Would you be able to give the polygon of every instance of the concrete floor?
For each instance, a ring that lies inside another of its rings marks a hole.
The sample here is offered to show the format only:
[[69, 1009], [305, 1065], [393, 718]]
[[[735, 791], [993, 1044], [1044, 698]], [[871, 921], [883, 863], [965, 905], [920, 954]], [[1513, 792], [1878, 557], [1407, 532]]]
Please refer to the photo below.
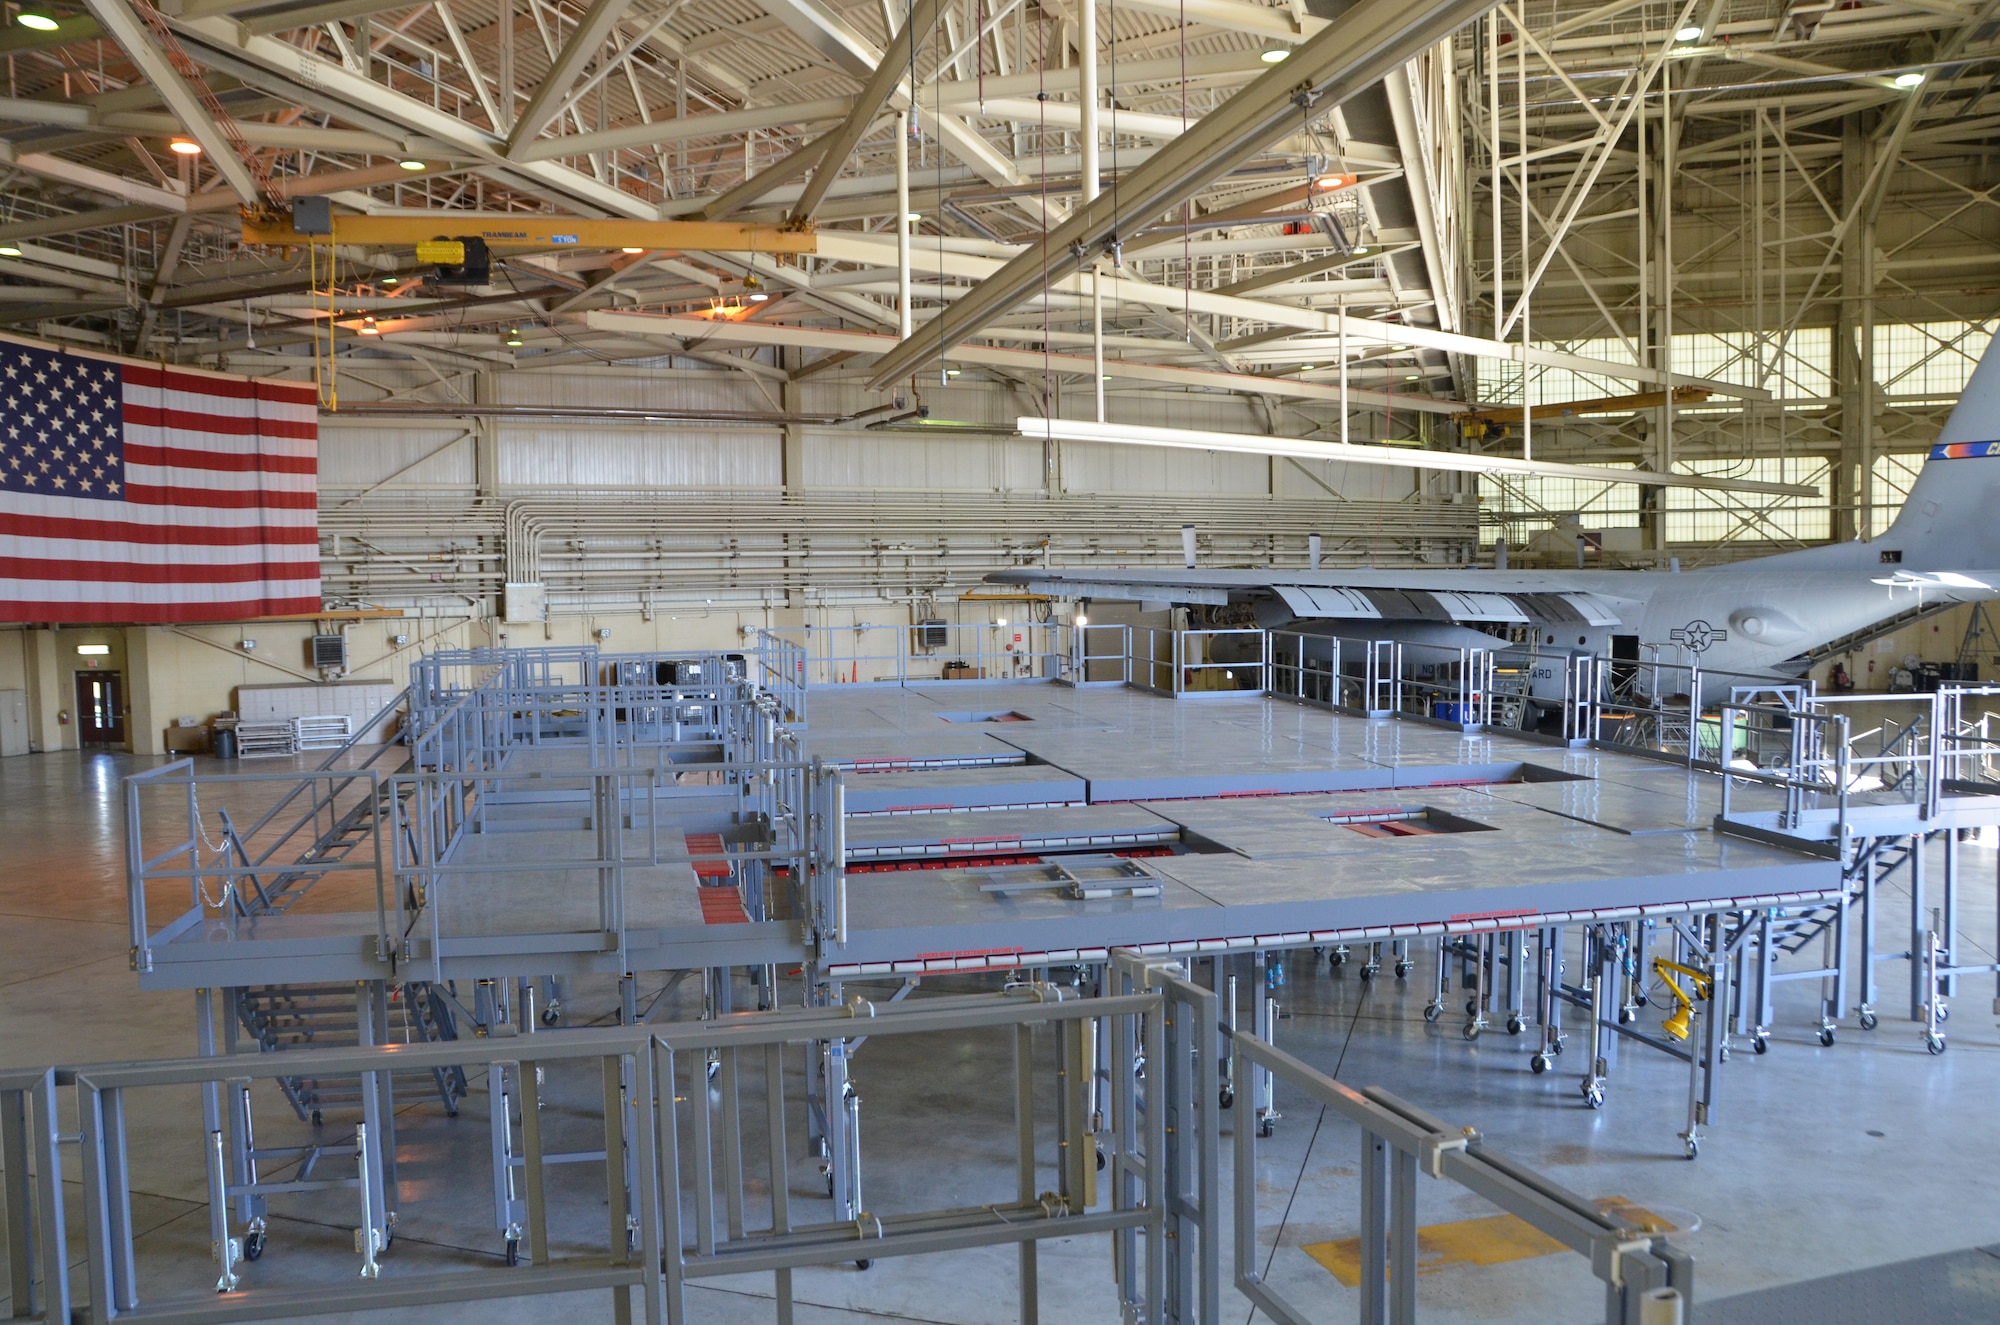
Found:
[[[1364, 982], [1297, 958], [1289, 968], [1278, 1042], [1346, 1083], [1383, 1085], [1590, 1197], [1621, 1197], [1701, 1226], [1687, 1237], [1703, 1301], [2000, 1242], [2000, 1203], [1992, 1200], [1991, 1102], [2000, 1086], [2000, 1043], [1983, 986], [1961, 991], [1948, 1054], [1928, 1057], [1913, 1026], [1891, 1015], [1906, 984], [1900, 963], [1882, 967], [1884, 1022], [1873, 1034], [1846, 1026], [1832, 1049], [1811, 1038], [1812, 988], [1783, 985], [1771, 1054], [1738, 1053], [1721, 1073], [1719, 1110], [1697, 1163], [1679, 1157], [1686, 1070], [1650, 1054], [1628, 1054], [1614, 1071], [1608, 1107], [1593, 1114], [1576, 1099], [1577, 1041], [1551, 1076], [1529, 1074], [1526, 1043], [1496, 1034], [1465, 1044], [1453, 1019], [1427, 1026], [1428, 959], [1408, 981]], [[75, 753], [0, 760], [0, 981], [9, 1015], [0, 1019], [0, 1067], [192, 1053], [195, 1027], [187, 994], [139, 994], [128, 967], [118, 778], [146, 761]], [[1012, 1195], [1005, 1136], [1011, 1107], [994, 1067], [1007, 1061], [1005, 1041], [962, 1036], [949, 1041], [876, 1039], [856, 1059], [871, 1205], [884, 1209], [993, 1201]], [[1322, 1320], [1347, 1319], [1356, 1298], [1302, 1248], [1351, 1236], [1357, 1226], [1356, 1135], [1279, 1095], [1284, 1118], [1259, 1159], [1269, 1278]], [[391, 1265], [496, 1265], [485, 1180], [485, 1098], [479, 1082], [456, 1121], [417, 1101], [404, 1109], [407, 1211]], [[920, 1321], [978, 1325], [1015, 1321], [1015, 1252], [989, 1250], [798, 1274], [799, 1322]], [[195, 1289], [212, 1275], [190, 1098], [143, 1111], [134, 1126], [143, 1263], [163, 1287]], [[1423, 1275], [1418, 1291], [1425, 1320], [1546, 1322], [1600, 1319], [1602, 1301], [1585, 1265], [1565, 1254], [1487, 1265], [1453, 1264]], [[274, 1221], [271, 1255], [251, 1275], [339, 1282], [354, 1272], [339, 1209], [293, 1197]], [[1052, 1323], [1113, 1321], [1107, 1247], [1100, 1237], [1043, 1244], [1041, 1318]], [[503, 1303], [428, 1312], [432, 1321], [609, 1320], [604, 1298]], [[768, 1277], [693, 1288], [696, 1319], [730, 1324], [774, 1319]], [[1994, 960], [1995, 903], [1990, 889], [1967, 904], [1961, 960]], [[1478, 1199], [1426, 1179], [1420, 1187], [1425, 1225], [1492, 1214]], [[600, 981], [570, 991], [571, 1023], [610, 1017], [613, 988]], [[579, 1239], [598, 1216], [601, 1198], [580, 1185], [566, 1204]], [[262, 1140], [278, 1144], [304, 1129], [271, 1109]], [[1967, 848], [1967, 878], [1994, 879], [1994, 852]], [[681, 987], [673, 1014], [692, 1015], [691, 987]], [[796, 1192], [802, 1219], [814, 1217], [812, 1190]], [[1908, 944], [1885, 931], [1885, 950]]]

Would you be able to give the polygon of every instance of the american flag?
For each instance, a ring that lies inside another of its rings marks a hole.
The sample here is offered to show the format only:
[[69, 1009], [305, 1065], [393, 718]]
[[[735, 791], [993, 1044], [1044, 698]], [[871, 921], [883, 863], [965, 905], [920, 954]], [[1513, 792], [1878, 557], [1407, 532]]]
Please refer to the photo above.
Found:
[[317, 400], [312, 385], [193, 371], [0, 340], [0, 621], [152, 623], [226, 620], [320, 611], [316, 494]]

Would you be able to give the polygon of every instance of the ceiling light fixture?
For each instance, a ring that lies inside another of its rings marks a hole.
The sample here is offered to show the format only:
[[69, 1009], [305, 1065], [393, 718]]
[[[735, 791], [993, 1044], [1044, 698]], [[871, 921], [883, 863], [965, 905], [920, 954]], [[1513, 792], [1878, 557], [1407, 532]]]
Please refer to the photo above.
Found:
[[1353, 247], [1350, 251], [1352, 255], [1357, 256], [1366, 255], [1369, 251], [1369, 246], [1363, 245], [1358, 245]]
[[194, 156], [202, 153], [202, 146], [191, 138], [177, 137], [170, 140], [168, 145], [171, 151], [177, 154], [185, 156]]
[[17, 24], [35, 31], [45, 32], [56, 31], [59, 27], [58, 21], [49, 15], [36, 11], [25, 10], [16, 15]]
[[1922, 72], [1912, 71], [1896, 75], [1892, 81], [1896, 87], [1906, 89], [1918, 87], [1925, 81], [1925, 76]]
[[518, 348], [523, 346], [525, 342], [518, 328], [510, 328], [505, 341], [505, 345], [511, 348]]
[[922, 214], [918, 212], [910, 212], [905, 214], [904, 219], [906, 223], [916, 223], [922, 221]]
[[1313, 371], [1317, 368], [1317, 364], [1302, 364], [1299, 370], [1302, 372], [1308, 372]]
[[399, 283], [399, 278], [393, 275], [389, 275], [380, 278], [379, 284], [386, 286], [392, 286]]
[[0, 245], [0, 257], [17, 258], [23, 256], [23, 251], [17, 246], [10, 244]]
[[361, 335], [379, 335], [380, 331], [373, 316], [369, 315], [364, 317], [363, 323], [358, 330]]
[[1692, 42], [1700, 40], [1704, 34], [1701, 27], [1697, 25], [1691, 25], [1680, 29], [1675, 33], [1675, 39], [1680, 42]]
[[399, 161], [399, 165], [402, 170], [414, 172], [426, 170], [427, 166], [424, 161], [412, 158], [407, 158]]
[[1289, 57], [1290, 52], [1289, 48], [1275, 48], [1265, 50], [1260, 57], [1263, 62], [1269, 64], [1280, 63]]
[[621, 252], [627, 255], [636, 255], [644, 253], [647, 250], [641, 246], [626, 246], [621, 248]]
[[1412, 382], [1420, 380], [1420, 375], [1413, 373], [1405, 376], [1404, 380], [1408, 382]]

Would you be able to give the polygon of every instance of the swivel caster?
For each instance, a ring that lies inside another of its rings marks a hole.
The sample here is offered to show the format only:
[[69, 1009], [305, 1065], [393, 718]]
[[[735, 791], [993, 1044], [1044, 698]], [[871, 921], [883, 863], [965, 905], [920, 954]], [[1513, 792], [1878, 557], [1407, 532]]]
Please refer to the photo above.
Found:
[[1465, 1010], [1468, 1016], [1476, 1016], [1478, 1012], [1478, 1002], [1476, 998], [1469, 998], [1465, 1004]]
[[830, 1171], [825, 1174], [825, 1188], [828, 1199], [832, 1199], [835, 1194], [835, 1182], [833, 1174]]
[[1941, 1024], [1949, 1021], [1950, 1014], [1949, 1006], [1940, 1001], [1937, 1008], [1936, 1021]]
[[1219, 1107], [1224, 1110], [1232, 1109], [1235, 1097], [1233, 1088], [1226, 1085], [1220, 1088], [1219, 1097]]
[[1581, 1091], [1582, 1097], [1589, 1108], [1596, 1110], [1603, 1108], [1605, 1097], [1602, 1085], [1594, 1081], [1589, 1081], [1584, 1084]]
[[858, 1271], [867, 1271], [872, 1265], [872, 1260], [868, 1259], [859, 1259], [854, 1262]]
[[1520, 1035], [1526, 1026], [1519, 1016], [1510, 1015], [1505, 1024], [1506, 1032], [1510, 1035]]
[[1769, 1034], [1759, 1033], [1753, 1037], [1752, 1043], [1754, 1052], [1760, 1056], [1768, 1053], [1769, 1047]]
[[1405, 978], [1413, 971], [1412, 963], [1406, 960], [1400, 960], [1395, 963], [1394, 972], [1396, 978], [1401, 979]]
[[1879, 1022], [1878, 1014], [1871, 1009], [1863, 1009], [1858, 1012], [1858, 1023], [1862, 1030], [1872, 1031], [1878, 1028]]
[[1267, 1139], [1273, 1136], [1275, 1131], [1274, 1121], [1267, 1117], [1258, 1120], [1256, 1127], [1256, 1135], [1262, 1139]]
[[512, 1238], [508, 1238], [505, 1243], [505, 1262], [510, 1268], [520, 1265], [520, 1240]]
[[267, 1240], [266, 1232], [261, 1229], [253, 1229], [247, 1232], [242, 1242], [243, 1260], [253, 1262], [259, 1260], [264, 1253]]
[[1684, 1156], [1690, 1161], [1697, 1159], [1699, 1152], [1699, 1141], [1697, 1137], [1690, 1135], [1684, 1137]]
[[540, 1012], [540, 1019], [544, 1026], [553, 1026], [558, 1023], [562, 1015], [560, 1001], [552, 1002]]
[[1482, 1028], [1478, 1022], [1474, 1021], [1466, 1024], [1462, 1030], [1462, 1037], [1468, 1041], [1474, 1041], [1479, 1037]]
[[1433, 1002], [1426, 1005], [1423, 1011], [1425, 1022], [1434, 1023], [1440, 1019], [1444, 1006], [1438, 1002]]
[[1617, 1020], [1620, 1025], [1630, 1024], [1637, 1017], [1634, 1009], [1627, 1007], [1621, 1007], [1618, 1012]]
[[1823, 1047], [1832, 1047], [1836, 1041], [1836, 1032], [1832, 1026], [1822, 1026], [1818, 1032], [1818, 1039]]
[[1371, 981], [1379, 970], [1379, 965], [1372, 961], [1362, 966], [1358, 974], [1364, 982]]
[[1530, 1061], [1531, 1071], [1537, 1075], [1544, 1074], [1552, 1068], [1553, 1060], [1548, 1054], [1539, 1052], [1532, 1056]]
[[314, 1127], [318, 1127], [323, 1125], [323, 1112], [316, 1108], [311, 1111], [309, 1119], [310, 1125]]
[[1097, 1172], [1102, 1172], [1108, 1167], [1108, 1158], [1103, 1148], [1100, 1146], [1095, 1148], [1095, 1167]]
[[1940, 1055], [1945, 1051], [1946, 1045], [1945, 1037], [1941, 1034], [1927, 1031], [1924, 1035], [1924, 1041], [1927, 1051], [1933, 1055]]
[[718, 1077], [720, 1066], [720, 1059], [707, 1061], [706, 1068], [706, 1079], [713, 1082]]
[[1337, 969], [1345, 965], [1347, 958], [1345, 949], [1336, 948], [1329, 956], [1329, 968]]

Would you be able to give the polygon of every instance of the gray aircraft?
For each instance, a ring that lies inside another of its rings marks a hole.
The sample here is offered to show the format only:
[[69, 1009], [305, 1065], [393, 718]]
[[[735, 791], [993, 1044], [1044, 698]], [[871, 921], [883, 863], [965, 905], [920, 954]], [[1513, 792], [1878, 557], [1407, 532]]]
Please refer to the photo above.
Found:
[[1578, 654], [1700, 665], [1705, 700], [1728, 695], [1726, 676], [1795, 676], [1800, 656], [1927, 604], [2000, 598], [2000, 339], [1973, 372], [1894, 523], [1878, 538], [1799, 550], [1716, 567], [1676, 572], [1450, 569], [1022, 569], [996, 573], [987, 579], [1062, 597], [1250, 607], [1264, 628], [1296, 630], [1309, 637], [1400, 641], [1407, 645], [1495, 649], [1503, 636], [1534, 655], [1532, 695], [1560, 699], [1566, 658]]

